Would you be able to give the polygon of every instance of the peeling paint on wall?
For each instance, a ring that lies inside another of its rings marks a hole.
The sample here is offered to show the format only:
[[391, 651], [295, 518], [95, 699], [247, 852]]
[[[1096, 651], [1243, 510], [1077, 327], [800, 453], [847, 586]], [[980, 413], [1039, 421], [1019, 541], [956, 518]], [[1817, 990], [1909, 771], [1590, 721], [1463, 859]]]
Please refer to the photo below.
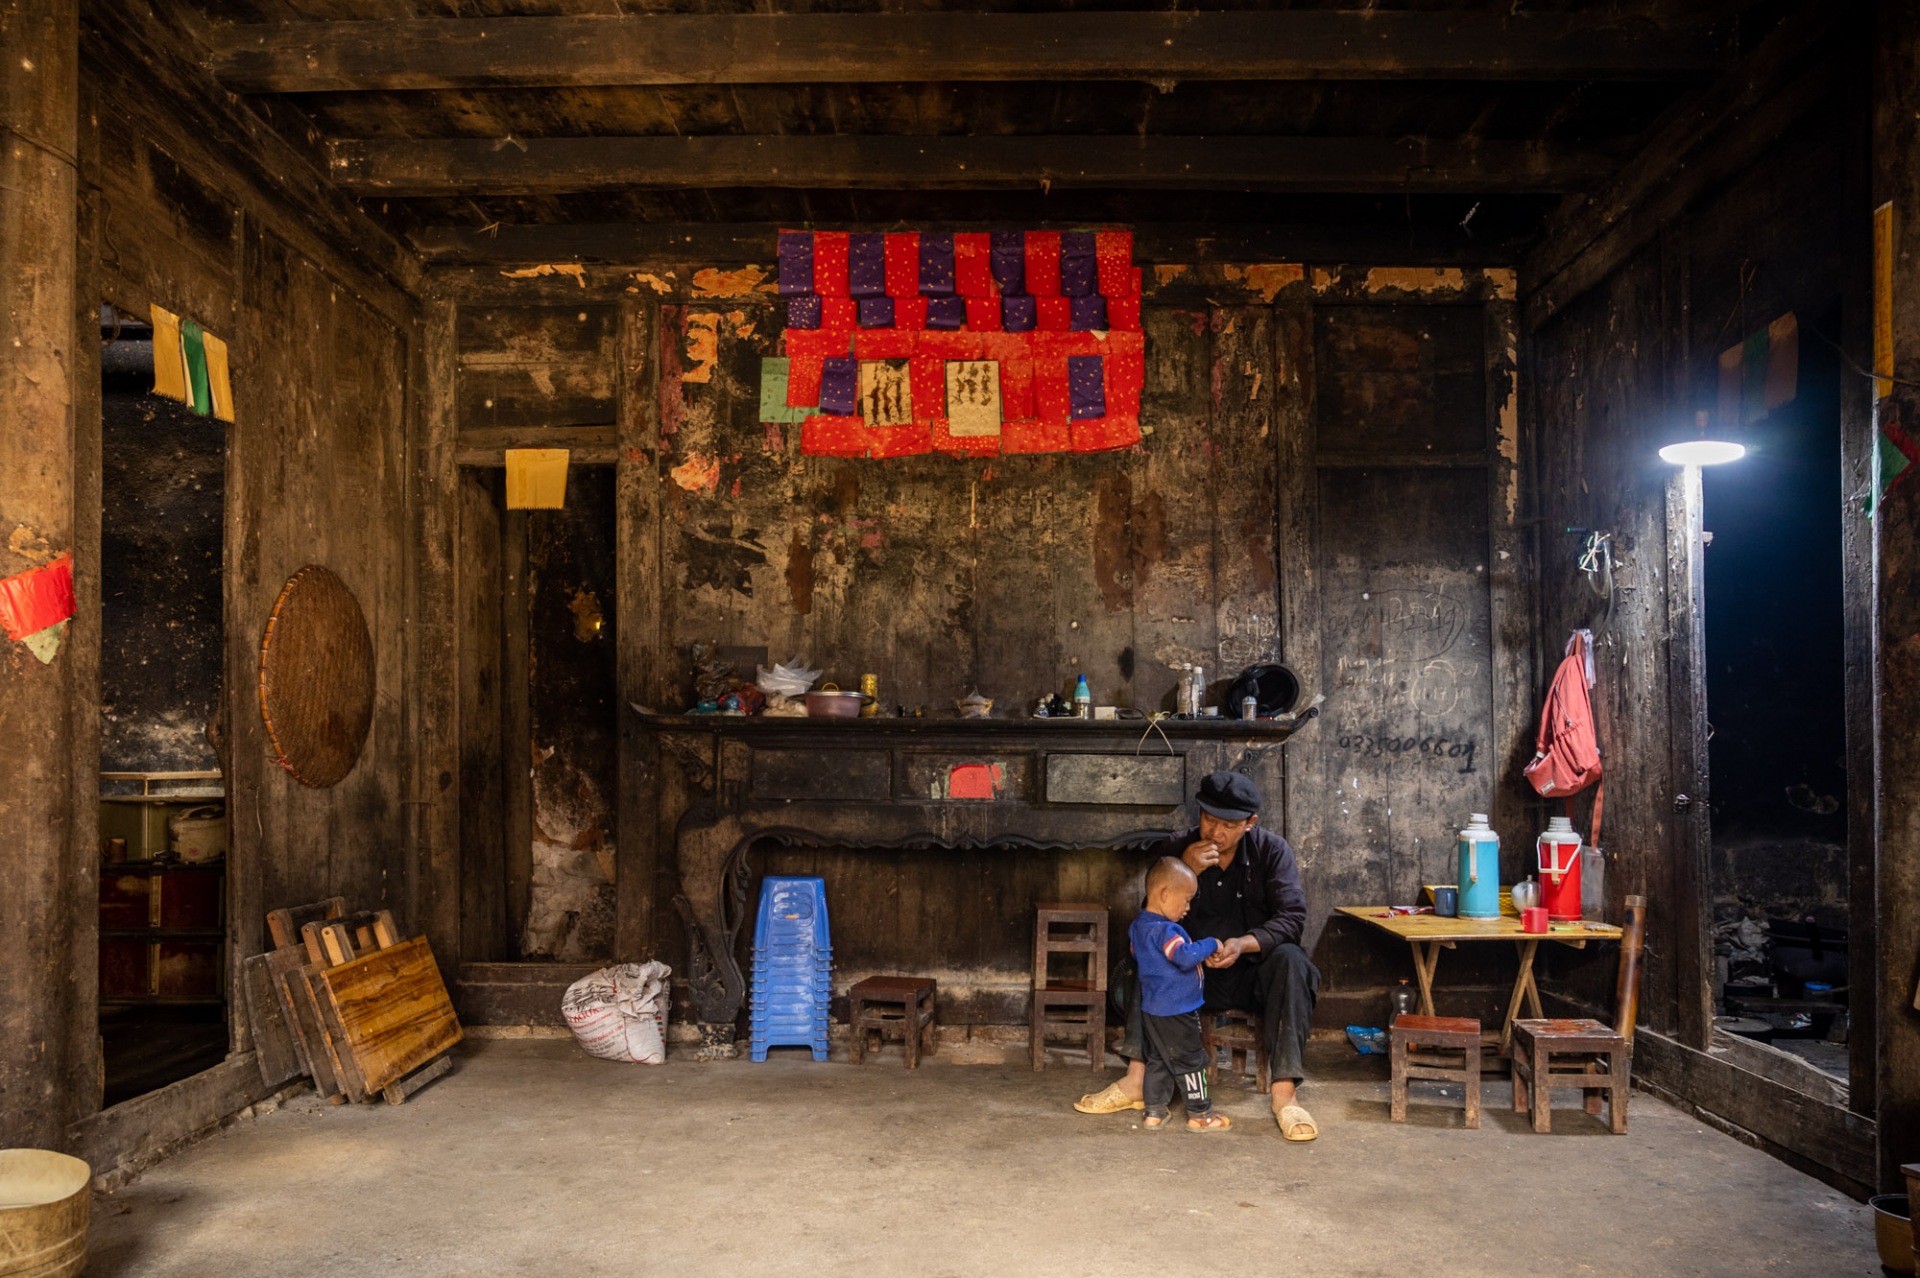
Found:
[[1155, 265], [1154, 269], [1157, 283], [1163, 286], [1189, 270], [1189, 266], [1173, 264]]
[[24, 525], [18, 525], [8, 539], [8, 551], [25, 559], [31, 564], [37, 566], [50, 562], [56, 556], [53, 547], [46, 539]]
[[672, 291], [672, 285], [669, 281], [674, 280], [674, 272], [668, 272], [664, 280], [658, 275], [651, 273], [635, 273], [633, 277], [637, 283], [646, 285], [659, 294], [666, 295]]
[[710, 495], [717, 489], [720, 473], [720, 460], [716, 457], [705, 457], [696, 452], [690, 455], [687, 461], [671, 469], [670, 476], [679, 487], [689, 492], [704, 491]]
[[[1245, 282], [1250, 290], [1258, 293], [1264, 303], [1271, 303], [1280, 290], [1290, 284], [1303, 281], [1305, 277], [1305, 268], [1302, 264], [1275, 263], [1249, 265], [1244, 272]], [[1228, 267], [1229, 278], [1239, 278], [1238, 268]]]
[[766, 271], [754, 265], [749, 265], [727, 273], [711, 267], [696, 271], [693, 282], [695, 297], [736, 297], [749, 296], [757, 292], [771, 294], [777, 292], [777, 286], [770, 281]]
[[1464, 272], [1458, 268], [1396, 268], [1384, 267], [1368, 269], [1363, 287], [1367, 292], [1396, 291], [1416, 293], [1439, 291], [1459, 291], [1465, 287]]
[[541, 264], [532, 267], [500, 271], [503, 277], [517, 279], [527, 279], [558, 274], [574, 278], [582, 289], [587, 288], [584, 267], [578, 264]]
[[718, 357], [718, 327], [721, 319], [717, 312], [688, 312], [685, 321], [685, 339], [687, 367], [681, 374], [680, 380], [685, 383], [710, 383]]

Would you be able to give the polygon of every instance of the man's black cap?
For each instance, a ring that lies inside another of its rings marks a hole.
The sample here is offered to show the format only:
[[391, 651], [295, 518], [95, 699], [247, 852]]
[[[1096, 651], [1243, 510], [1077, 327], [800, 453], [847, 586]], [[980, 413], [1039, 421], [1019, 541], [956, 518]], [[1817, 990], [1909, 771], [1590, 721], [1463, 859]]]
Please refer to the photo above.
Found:
[[1216, 771], [1206, 776], [1200, 784], [1197, 800], [1203, 811], [1225, 820], [1240, 821], [1257, 814], [1262, 802], [1261, 791], [1251, 779], [1239, 773], [1227, 771]]

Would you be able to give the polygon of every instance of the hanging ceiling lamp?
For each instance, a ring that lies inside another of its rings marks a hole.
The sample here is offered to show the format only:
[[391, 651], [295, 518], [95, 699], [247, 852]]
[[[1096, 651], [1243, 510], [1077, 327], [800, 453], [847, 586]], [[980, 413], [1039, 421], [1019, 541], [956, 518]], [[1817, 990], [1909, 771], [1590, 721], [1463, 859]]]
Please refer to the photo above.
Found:
[[1671, 464], [1682, 466], [1714, 465], [1738, 460], [1745, 456], [1746, 448], [1742, 443], [1712, 438], [1708, 428], [1708, 415], [1706, 411], [1696, 412], [1693, 430], [1684, 439], [1668, 444], [1658, 450], [1661, 459]]

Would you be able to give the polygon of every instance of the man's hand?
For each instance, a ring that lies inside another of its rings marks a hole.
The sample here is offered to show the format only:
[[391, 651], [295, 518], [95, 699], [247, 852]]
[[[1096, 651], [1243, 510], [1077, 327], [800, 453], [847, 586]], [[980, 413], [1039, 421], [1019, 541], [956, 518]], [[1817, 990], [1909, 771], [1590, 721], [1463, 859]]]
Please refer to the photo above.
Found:
[[1206, 839], [1201, 839], [1187, 846], [1182, 853], [1182, 860], [1197, 874], [1218, 864], [1220, 859], [1220, 848], [1216, 842]]
[[1206, 966], [1214, 968], [1223, 968], [1231, 966], [1244, 954], [1251, 952], [1258, 952], [1259, 946], [1251, 937], [1239, 937], [1221, 941], [1217, 950], [1204, 961]]

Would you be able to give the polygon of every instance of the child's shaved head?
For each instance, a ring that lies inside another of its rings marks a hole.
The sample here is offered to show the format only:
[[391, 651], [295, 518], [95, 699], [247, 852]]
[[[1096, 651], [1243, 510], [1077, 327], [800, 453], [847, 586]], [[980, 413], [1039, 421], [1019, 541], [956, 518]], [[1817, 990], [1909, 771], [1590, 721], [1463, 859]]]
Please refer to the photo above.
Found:
[[1146, 892], [1150, 900], [1164, 888], [1174, 884], [1189, 888], [1197, 886], [1197, 880], [1191, 869], [1178, 857], [1162, 857], [1150, 867], [1146, 881]]

